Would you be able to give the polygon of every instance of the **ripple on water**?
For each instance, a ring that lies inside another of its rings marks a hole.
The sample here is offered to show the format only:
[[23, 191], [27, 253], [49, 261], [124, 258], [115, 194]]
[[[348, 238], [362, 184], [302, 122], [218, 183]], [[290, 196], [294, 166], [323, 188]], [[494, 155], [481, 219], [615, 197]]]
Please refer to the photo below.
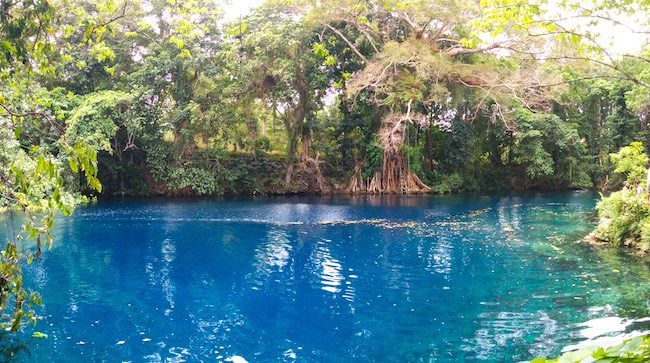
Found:
[[312, 256], [312, 263], [317, 267], [313, 270], [317, 277], [321, 290], [334, 294], [341, 292], [341, 285], [345, 279], [342, 273], [342, 266], [338, 260], [332, 256], [329, 241], [330, 240], [322, 239], [317, 243]]
[[507, 347], [526, 345], [527, 341], [531, 336], [535, 337], [533, 345], [528, 348], [530, 355], [545, 355], [548, 351], [549, 342], [552, 346], [557, 330], [557, 322], [549, 317], [547, 313], [542, 311], [534, 312], [512, 312], [501, 311], [483, 313], [479, 314], [480, 326], [476, 331], [473, 339], [467, 340], [463, 350], [475, 353], [475, 359], [491, 359], [498, 351], [502, 351]]
[[623, 310], [645, 315], [649, 287], [637, 285], [650, 279], [649, 267], [626, 257], [607, 255], [565, 237], [586, 232], [592, 227], [586, 212], [594, 207], [594, 198], [588, 194], [573, 193], [549, 196], [488, 196], [416, 197], [393, 203], [323, 199], [284, 198], [191, 203], [150, 201], [99, 204], [80, 209], [70, 218], [60, 220], [55, 230], [57, 245], [26, 271], [25, 282], [40, 289], [45, 302], [37, 329], [50, 337], [36, 340], [23, 333], [31, 355], [19, 355], [27, 361], [66, 360], [103, 361], [135, 359], [150, 361], [242, 361], [343, 361], [350, 358], [362, 361], [452, 361], [475, 360], [499, 361], [526, 360], [538, 355], [559, 354], [563, 346], [646, 330], [650, 322], [619, 320]]

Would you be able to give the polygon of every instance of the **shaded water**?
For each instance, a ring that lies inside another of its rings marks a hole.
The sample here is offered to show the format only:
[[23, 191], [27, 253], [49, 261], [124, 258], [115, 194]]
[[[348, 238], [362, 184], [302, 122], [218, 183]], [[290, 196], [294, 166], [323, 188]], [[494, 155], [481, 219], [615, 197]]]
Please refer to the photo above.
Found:
[[296, 197], [187, 202], [177, 200], [103, 201], [77, 210], [73, 216], [59, 220], [56, 229], [57, 245], [27, 271], [26, 282], [43, 294], [44, 306], [38, 310], [42, 318], [35, 330], [48, 334], [48, 339], [31, 339], [31, 332], [19, 336], [25, 348], [17, 353], [22, 361], [161, 361], [245, 359], [249, 361], [405, 361], [521, 360], [560, 352], [562, 347], [602, 335], [649, 328], [646, 324], [619, 319], [648, 317], [650, 267], [647, 263], [622, 255], [604, 252], [576, 242], [593, 227], [590, 219], [597, 195], [589, 192], [522, 196], [470, 196], [387, 198], [318, 198]]

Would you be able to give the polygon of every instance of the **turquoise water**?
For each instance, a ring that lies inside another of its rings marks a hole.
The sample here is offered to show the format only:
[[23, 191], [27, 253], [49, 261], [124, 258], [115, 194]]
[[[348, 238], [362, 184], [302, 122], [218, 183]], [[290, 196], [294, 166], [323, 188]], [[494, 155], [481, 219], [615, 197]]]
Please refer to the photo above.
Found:
[[200, 201], [164, 200], [106, 201], [77, 210], [72, 217], [59, 219], [55, 230], [57, 245], [27, 270], [26, 283], [42, 293], [45, 304], [37, 310], [42, 318], [35, 329], [48, 335], [48, 339], [35, 339], [28, 331], [6, 346], [21, 360], [32, 361], [252, 361], [516, 361], [560, 352], [563, 347], [590, 339], [648, 328], [647, 323], [634, 323], [632, 319], [648, 316], [650, 266], [642, 261], [575, 242], [593, 228], [594, 193], [572, 193], [519, 196], [469, 196], [396, 198], [294, 197]]

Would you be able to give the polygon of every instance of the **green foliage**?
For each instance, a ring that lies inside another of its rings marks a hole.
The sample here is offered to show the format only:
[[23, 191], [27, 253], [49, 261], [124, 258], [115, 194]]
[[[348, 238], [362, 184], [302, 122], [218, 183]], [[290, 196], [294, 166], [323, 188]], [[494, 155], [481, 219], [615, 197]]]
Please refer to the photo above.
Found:
[[51, 33], [55, 30], [52, 27], [56, 14], [56, 10], [48, 1], [42, 0], [29, 1], [2, 2], [0, 9], [0, 70], [22, 63], [26, 64], [31, 60], [37, 62], [50, 51], [51, 44], [44, 39], [43, 32]]
[[615, 172], [625, 174], [627, 178], [627, 185], [621, 190], [601, 199], [597, 206], [600, 221], [594, 233], [594, 237], [607, 242], [616, 247], [624, 245], [634, 246], [646, 252], [650, 249], [650, 204], [648, 200], [648, 191], [644, 189], [645, 183], [641, 186], [635, 187], [647, 178], [647, 171], [646, 167], [648, 160], [641, 142], [635, 142], [627, 146], [623, 147], [618, 153], [610, 155], [616, 167]]
[[262, 136], [257, 138], [254, 142], [254, 143], [253, 147], [256, 152], [267, 152], [271, 150], [271, 139], [265, 136]]
[[517, 129], [513, 151], [513, 161], [525, 169], [526, 175], [534, 182], [538, 183], [554, 178], [558, 184], [573, 187], [590, 187], [593, 186], [583, 168], [585, 162], [586, 152], [583, 139], [581, 139], [576, 125], [562, 120], [558, 116], [549, 114], [536, 114], [521, 109], [517, 116]]
[[602, 240], [607, 241], [613, 246], [617, 247], [626, 244], [635, 244], [640, 241], [650, 217], [650, 204], [648, 203], [644, 194], [638, 195], [633, 191], [616, 191], [609, 196], [602, 198], [597, 205], [600, 221], [595, 233], [596, 237]]
[[619, 152], [611, 154], [610, 156], [615, 166], [614, 172], [624, 174], [626, 177], [626, 182], [634, 186], [638, 185], [640, 183], [645, 184], [648, 172], [647, 170], [648, 158], [645, 152], [644, 145], [640, 142], [634, 142], [627, 146], [621, 148]]
[[[65, 160], [77, 161], [93, 188], [100, 189], [96, 176], [96, 153], [81, 143], [71, 147], [61, 140], [62, 147], [56, 156], [38, 145], [23, 145], [18, 138], [20, 133], [15, 131], [23, 124], [0, 117], [0, 141], [4, 146], [0, 153], [0, 208], [10, 214], [20, 213], [22, 226], [7, 240], [0, 257], [0, 309], [2, 313], [2, 321], [8, 330], [15, 332], [20, 329], [24, 322], [35, 323], [36, 317], [32, 309], [36, 305], [40, 305], [41, 299], [37, 292], [30, 291], [22, 284], [22, 268], [40, 257], [44, 246], [52, 246], [53, 240], [52, 231], [55, 213], [60, 210], [63, 214], [69, 215], [74, 207], [83, 200], [68, 188], [65, 183]], [[16, 231], [16, 227], [12, 225], [10, 229]]]
[[641, 230], [639, 242], [638, 242], [640, 250], [647, 252], [650, 251], [650, 218], [645, 218], [645, 219], [641, 221]]
[[[636, 247], [643, 251], [650, 251], [650, 204], [648, 200], [648, 191], [645, 190], [647, 173], [646, 165], [648, 160], [641, 142], [635, 142], [622, 148], [619, 152], [610, 155], [616, 167], [615, 172], [626, 174], [627, 178], [627, 185], [621, 190], [601, 199], [597, 205], [600, 221], [597, 228], [594, 232], [594, 236], [601, 240], [607, 241], [613, 246], [618, 247], [624, 245]], [[639, 183], [644, 183], [640, 186], [636, 187]]]
[[634, 83], [631, 87], [629, 91], [625, 93], [626, 100], [629, 104], [631, 109], [635, 110], [638, 113], [647, 114], [650, 109], [650, 91], [648, 85], [650, 82], [650, 70], [645, 61], [650, 57], [650, 46], [647, 45], [642, 49], [640, 58], [635, 57], [631, 57], [622, 62], [622, 66], [627, 73], [635, 75], [641, 82]]
[[464, 184], [463, 178], [457, 173], [452, 174], [443, 176], [439, 181], [432, 185], [432, 192], [439, 194], [444, 194], [458, 192], [463, 188]]
[[569, 363], [592, 362], [604, 363], [607, 362], [619, 362], [640, 363], [650, 361], [650, 336], [639, 336], [626, 340], [619, 344], [608, 347], [590, 347], [576, 351], [568, 352], [554, 359], [538, 358], [532, 360], [531, 363]]
[[111, 151], [111, 141], [120, 125], [126, 122], [125, 118], [130, 102], [131, 96], [127, 93], [115, 91], [101, 91], [89, 95], [83, 98], [78, 107], [71, 113], [65, 135], [66, 140], [72, 144], [82, 143], [93, 148], [96, 151]]
[[156, 153], [150, 152], [147, 157], [154, 183], [154, 192], [170, 195], [212, 195], [235, 194], [264, 194], [283, 191], [274, 189], [283, 176], [283, 158], [262, 153], [247, 154], [241, 153], [231, 153], [221, 150], [211, 149], [194, 153], [191, 159], [183, 160], [173, 153], [173, 147], [160, 147]]
[[49, 335], [41, 332], [34, 332], [32, 336], [37, 339], [47, 339]]
[[522, 133], [518, 138], [517, 148], [514, 153], [514, 161], [525, 168], [527, 176], [534, 180], [553, 174], [553, 161], [550, 153], [545, 150], [542, 143], [542, 132], [536, 129], [532, 129]]
[[33, 308], [42, 302], [39, 294], [23, 284], [23, 268], [40, 257], [45, 247], [51, 247], [53, 243], [52, 230], [56, 213], [70, 214], [75, 206], [85, 200], [66, 183], [71, 167], [75, 172], [82, 171], [92, 188], [101, 189], [96, 177], [96, 152], [82, 142], [70, 143], [63, 137], [68, 111], [76, 105], [74, 98], [60, 88], [46, 89], [42, 81], [51, 75], [56, 66], [52, 61], [59, 50], [50, 40], [55, 32], [53, 25], [58, 18], [57, 10], [47, 1], [17, 1], [0, 3], [0, 144], [4, 146], [0, 150], [0, 211], [4, 212], [9, 233], [0, 253], [0, 326], [7, 331], [15, 332], [25, 325], [36, 324], [37, 318]]

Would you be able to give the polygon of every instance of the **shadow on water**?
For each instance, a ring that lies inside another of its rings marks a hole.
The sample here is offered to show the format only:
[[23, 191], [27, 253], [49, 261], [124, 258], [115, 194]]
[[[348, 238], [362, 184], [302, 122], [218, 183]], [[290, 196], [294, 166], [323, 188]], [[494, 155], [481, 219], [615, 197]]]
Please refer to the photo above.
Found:
[[24, 360], [25, 358], [30, 356], [29, 343], [28, 341], [24, 341], [18, 338], [13, 334], [5, 332], [1, 332], [0, 335], [0, 361], [3, 362], [17, 361]]
[[[570, 286], [588, 289], [592, 292], [591, 301], [594, 306], [615, 306], [617, 315], [625, 318], [636, 319], [650, 316], [650, 259], [644, 256], [639, 256], [629, 251], [609, 248], [609, 246], [589, 244], [584, 237], [591, 232], [593, 225], [587, 224], [586, 226], [566, 235], [555, 238], [550, 249], [546, 243], [534, 246], [535, 253], [539, 254], [539, 258], [546, 259], [555, 271], [575, 271], [578, 277], [578, 282]], [[586, 218], [590, 217], [592, 213], [587, 213]], [[645, 301], [645, 305], [638, 303]]]
[[513, 198], [524, 200], [553, 198], [560, 201], [597, 199], [599, 194], [591, 191], [578, 191], [568, 192], [564, 191], [550, 192], [528, 191], [508, 191], [490, 193], [471, 193], [438, 195], [434, 194], [410, 195], [379, 195], [371, 194], [351, 195], [345, 194], [331, 195], [327, 194], [321, 195], [313, 194], [277, 195], [245, 195], [185, 197], [181, 196], [171, 197], [157, 196], [137, 197], [103, 196], [98, 198], [98, 202], [102, 205], [108, 205], [113, 204], [122, 205], [147, 203], [152, 204], [184, 203], [193, 204], [198, 203], [202, 204], [232, 202], [262, 202], [300, 204], [316, 204], [350, 205], [384, 207], [425, 207], [435, 205], [444, 205], [467, 204]]

